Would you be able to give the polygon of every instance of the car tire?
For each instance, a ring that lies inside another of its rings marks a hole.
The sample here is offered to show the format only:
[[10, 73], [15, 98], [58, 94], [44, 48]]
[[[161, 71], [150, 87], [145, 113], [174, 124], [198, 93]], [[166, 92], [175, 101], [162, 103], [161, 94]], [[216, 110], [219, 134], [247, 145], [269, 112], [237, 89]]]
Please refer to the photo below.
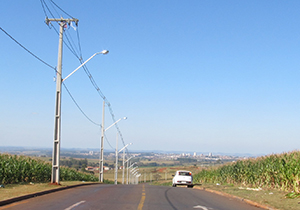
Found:
[[188, 188], [193, 188], [193, 185], [188, 185]]
[[176, 184], [171, 185], [174, 187], [176, 187]]

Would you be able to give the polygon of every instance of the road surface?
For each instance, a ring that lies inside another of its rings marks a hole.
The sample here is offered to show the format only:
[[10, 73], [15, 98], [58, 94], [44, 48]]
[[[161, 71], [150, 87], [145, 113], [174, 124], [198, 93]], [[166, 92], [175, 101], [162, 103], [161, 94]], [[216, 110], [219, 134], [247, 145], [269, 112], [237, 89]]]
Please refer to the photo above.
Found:
[[154, 186], [146, 184], [132, 185], [104, 185], [91, 185], [73, 188], [25, 200], [0, 207], [0, 209], [13, 210], [17, 209], [28, 210], [96, 210], [100, 209], [117, 210], [178, 210], [189, 209], [212, 210], [259, 210], [259, 208], [250, 205], [238, 200], [221, 196], [202, 190], [189, 188], [177, 187]]

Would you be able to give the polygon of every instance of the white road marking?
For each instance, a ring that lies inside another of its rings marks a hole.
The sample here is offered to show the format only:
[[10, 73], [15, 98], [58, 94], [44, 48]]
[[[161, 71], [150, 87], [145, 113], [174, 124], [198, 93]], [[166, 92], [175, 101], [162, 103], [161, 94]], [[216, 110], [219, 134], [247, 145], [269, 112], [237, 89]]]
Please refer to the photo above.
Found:
[[193, 207], [194, 209], [198, 209], [209, 210], [207, 208], [203, 206], [198, 205]]
[[81, 204], [87, 202], [85, 201], [81, 201], [65, 209], [66, 210], [70, 210], [75, 207], [80, 205]]

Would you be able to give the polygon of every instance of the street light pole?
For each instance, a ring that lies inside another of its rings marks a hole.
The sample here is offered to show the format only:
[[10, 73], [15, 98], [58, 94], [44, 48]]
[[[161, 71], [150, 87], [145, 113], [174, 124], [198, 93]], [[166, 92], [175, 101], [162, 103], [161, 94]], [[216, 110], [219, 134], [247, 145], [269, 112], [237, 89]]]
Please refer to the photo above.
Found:
[[105, 133], [104, 126], [104, 122], [105, 106], [105, 102], [103, 99], [103, 110], [102, 119], [101, 136], [100, 151], [99, 168], [99, 182], [102, 182], [103, 184], [103, 158], [104, 142], [104, 131]]
[[62, 57], [63, 43], [63, 39], [64, 25], [67, 23], [61, 22], [60, 23], [59, 43], [58, 56], [58, 61], [56, 79], [56, 102], [55, 115], [54, 136], [54, 142], [52, 158], [52, 168], [51, 183], [54, 183], [59, 184], [60, 180], [60, 150], [61, 128], [61, 97], [62, 75]]
[[115, 169], [115, 180], [114, 184], [117, 185], [117, 180], [118, 166], [118, 134], [117, 132], [116, 141], [116, 145], [115, 154], [116, 158]]
[[59, 184], [60, 178], [59, 180], [60, 172], [60, 152], [61, 130], [61, 90], [62, 82], [64, 81], [74, 73], [96, 55], [101, 54], [106, 54], [109, 52], [106, 50], [104, 50], [98, 53], [96, 53], [78, 67], [70, 74], [64, 79], [62, 79], [62, 53], [63, 33], [64, 27], [66, 23], [64, 22], [60, 22], [60, 31], [59, 48], [58, 63], [56, 84], [57, 82], [56, 89], [55, 117], [54, 134], [54, 144], [52, 158], [52, 166], [51, 183], [54, 183]]
[[[127, 166], [127, 175], [126, 175], [126, 178], [127, 178], [127, 184], [128, 184], [128, 165], [130, 165], [128, 161], [131, 160], [134, 156], [131, 157], [124, 162], [126, 163]], [[124, 176], [124, 173], [123, 173], [123, 176]], [[124, 172], [124, 171], [123, 171]]]
[[57, 72], [56, 70], [57, 75], [56, 86], [56, 93], [55, 97], [56, 97], [55, 109], [54, 136], [54, 141], [52, 157], [52, 164], [51, 183], [54, 183], [59, 184], [60, 168], [60, 150], [61, 128], [61, 96], [62, 74], [62, 62], [63, 40], [63, 34], [65, 25], [70, 23], [74, 21], [77, 26], [79, 20], [74, 18], [70, 19], [65, 19], [62, 17], [58, 19], [55, 18], [49, 19], [47, 17], [45, 21], [48, 26], [51, 21], [56, 22], [58, 22], [60, 27], [59, 38], [58, 55]]
[[122, 185], [124, 185], [124, 181], [125, 167], [124, 169], [125, 165], [125, 148], [123, 151], [123, 161], [122, 174]]
[[138, 169], [139, 171], [138, 166], [137, 166], [135, 167], [132, 169], [131, 168], [130, 174], [131, 172], [130, 177], [130, 183], [134, 182], [133, 181], [132, 182], [134, 173], [137, 173]]
[[126, 120], [127, 118], [128, 117], [121, 118], [113, 123], [113, 124], [108, 127], [109, 128], [104, 129], [104, 113], [105, 101], [103, 101], [103, 108], [102, 123], [101, 142], [100, 157], [99, 164], [100, 168], [99, 175], [99, 182], [103, 182], [103, 164], [104, 158], [103, 160], [104, 146], [104, 133], [110, 128], [117, 123], [123, 119]]
[[136, 177], [136, 184], [139, 184], [139, 179], [142, 174], [137, 174]]
[[132, 175], [132, 179], [131, 183], [134, 184], [135, 183], [135, 179], [134, 179], [137, 174], [138, 174], [138, 170], [137, 170], [133, 172]]
[[130, 143], [126, 145], [119, 151], [118, 151], [117, 147], [118, 149], [118, 134], [117, 132], [116, 144], [116, 148], [115, 152], [116, 160], [115, 175], [115, 184], [117, 184], [117, 177], [118, 173], [117, 175], [118, 167], [118, 155], [122, 150], [123, 152], [123, 171], [122, 184], [124, 184], [124, 167], [125, 163], [124, 165], [125, 153], [125, 148], [132, 144], [133, 143]]
[[[51, 21], [58, 22], [59, 22], [60, 30], [59, 35], [58, 58], [57, 70], [56, 87], [56, 93], [55, 98], [56, 96], [55, 111], [54, 134], [54, 141], [52, 157], [52, 164], [51, 183], [54, 183], [59, 184], [60, 182], [60, 155], [61, 133], [61, 93], [62, 88], [61, 88], [63, 80], [62, 77], [62, 61], [63, 41], [63, 37], [64, 27], [72, 22], [76, 22], [76, 26], [78, 23], [78, 19], [73, 18], [71, 19], [65, 19], [61, 17], [60, 19], [54, 19], [56, 18], [50, 19], [46, 18], [46, 23], [48, 26]], [[68, 76], [64, 79], [66, 79], [72, 74], [80, 68], [86, 63], [93, 57], [98, 54], [103, 53], [101, 54], [106, 54], [109, 52], [105, 50], [99, 53], [96, 53], [76, 69]]]
[[[133, 165], [137, 163], [137, 162], [132, 163], [131, 165], [129, 164], [130, 165], [128, 168], [128, 163], [127, 161], [127, 184], [126, 182], [127, 186], [130, 182], [129, 180], [130, 176], [129, 178], [129, 172], [128, 171]], [[129, 161], [131, 158], [133, 158], [132, 156], [130, 159], [126, 160]]]
[[108, 50], [104, 50], [100, 52], [98, 52], [94, 54], [88, 59], [78, 67], [66, 77], [62, 80], [64, 81], [65, 80], [73, 74], [79, 69], [83, 66], [90, 60], [95, 56], [99, 54], [104, 54], [104, 55], [109, 53], [109, 51]]

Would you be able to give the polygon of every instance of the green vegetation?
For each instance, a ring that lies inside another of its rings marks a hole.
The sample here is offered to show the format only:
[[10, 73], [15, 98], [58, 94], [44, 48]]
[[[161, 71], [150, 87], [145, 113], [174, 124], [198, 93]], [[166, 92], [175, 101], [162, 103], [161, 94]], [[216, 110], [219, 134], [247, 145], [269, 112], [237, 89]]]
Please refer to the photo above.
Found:
[[[19, 156], [13, 155], [15, 156], [4, 154], [0, 154], [0, 183], [3, 184], [27, 183], [32, 182], [49, 182], [50, 180], [52, 167], [50, 163], [45, 163], [44, 161], [23, 156]], [[60, 181], [96, 181], [98, 180], [94, 175], [78, 172], [74, 169], [69, 168], [65, 167], [61, 167], [60, 174]]]
[[193, 163], [197, 163], [197, 159], [187, 158], [177, 158], [177, 161], [180, 161], [180, 164], [189, 163], [189, 164]]
[[272, 155], [258, 158], [254, 159], [249, 159], [221, 166], [214, 168], [205, 169], [200, 172], [194, 176], [194, 181], [197, 183], [229, 183], [236, 184], [253, 187], [266, 187], [270, 189], [279, 189], [283, 191], [293, 191], [299, 194], [300, 174], [300, 153], [298, 150], [297, 152], [285, 153], [277, 155], [277, 154]]
[[57, 188], [60, 188], [75, 185], [84, 184], [88, 184], [91, 182], [75, 181], [64, 181], [59, 183], [61, 184], [59, 185], [54, 185], [47, 183], [34, 183], [28, 184], [30, 183], [14, 184], [9, 184], [5, 185], [5, 188], [0, 188], [0, 201], [1, 201], [21, 196], [40, 192]]
[[[226, 195], [231, 195], [239, 197], [241, 199], [250, 200], [254, 202], [258, 203], [264, 206], [268, 206], [268, 209], [294, 210], [299, 210], [300, 204], [300, 198], [298, 198], [290, 199], [287, 197], [287, 193], [279, 190], [266, 188], [264, 189], [259, 188], [241, 187], [240, 185], [228, 184], [210, 184], [206, 183], [201, 185], [193, 187], [196, 189], [198, 188], [208, 190], [206, 191], [211, 191], [220, 192], [228, 194]], [[294, 193], [289, 195], [293, 196]]]
[[79, 169], [86, 168], [88, 164], [88, 162], [86, 158], [82, 160], [79, 160], [72, 158], [68, 159], [64, 159], [60, 160], [60, 165], [62, 166], [66, 166], [70, 168], [74, 168], [78, 170]]

